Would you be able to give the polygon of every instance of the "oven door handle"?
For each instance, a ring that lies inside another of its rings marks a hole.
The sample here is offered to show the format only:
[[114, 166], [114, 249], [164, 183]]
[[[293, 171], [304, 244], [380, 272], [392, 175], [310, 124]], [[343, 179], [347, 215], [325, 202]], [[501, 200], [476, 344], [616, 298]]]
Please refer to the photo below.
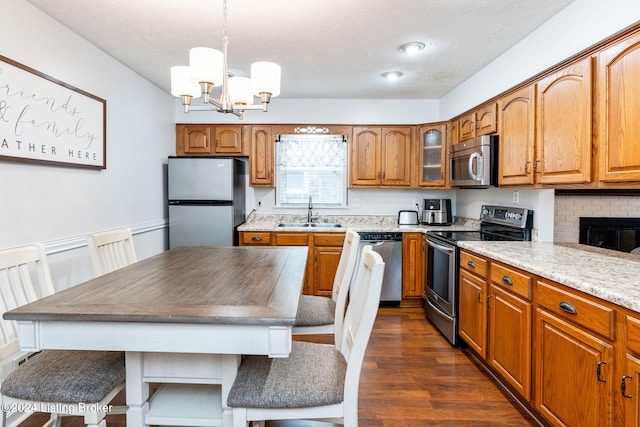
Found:
[[427, 240], [427, 244], [435, 249], [451, 254], [455, 251], [455, 248], [450, 247], [441, 245], [434, 242], [428, 239]]
[[442, 317], [451, 321], [453, 320], [453, 317], [434, 304], [430, 297], [427, 297], [426, 301], [429, 306], [439, 315]]
[[[482, 154], [478, 152], [473, 152], [469, 157], [469, 161], [468, 165], [469, 171], [469, 175], [473, 180], [477, 181], [482, 179], [483, 173], [483, 163], [479, 160], [482, 158]], [[473, 163], [475, 159], [477, 170], [477, 174], [473, 174]]]

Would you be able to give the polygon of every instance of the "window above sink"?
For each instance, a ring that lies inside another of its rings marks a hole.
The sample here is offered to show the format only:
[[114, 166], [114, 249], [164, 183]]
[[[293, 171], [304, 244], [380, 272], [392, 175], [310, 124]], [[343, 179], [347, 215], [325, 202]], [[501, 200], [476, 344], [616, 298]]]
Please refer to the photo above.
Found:
[[284, 134], [278, 136], [276, 140], [275, 167], [276, 199], [276, 207], [305, 208], [311, 196], [316, 208], [344, 208], [347, 204], [347, 159], [348, 145], [346, 139], [343, 135], [309, 134]]

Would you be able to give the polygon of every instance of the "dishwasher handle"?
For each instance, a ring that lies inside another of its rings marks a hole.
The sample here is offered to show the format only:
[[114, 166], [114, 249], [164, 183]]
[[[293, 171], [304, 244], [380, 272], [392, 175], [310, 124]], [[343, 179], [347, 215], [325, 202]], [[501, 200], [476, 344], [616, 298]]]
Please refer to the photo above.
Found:
[[427, 240], [427, 244], [435, 249], [451, 254], [455, 251], [455, 248], [438, 244], [428, 239]]

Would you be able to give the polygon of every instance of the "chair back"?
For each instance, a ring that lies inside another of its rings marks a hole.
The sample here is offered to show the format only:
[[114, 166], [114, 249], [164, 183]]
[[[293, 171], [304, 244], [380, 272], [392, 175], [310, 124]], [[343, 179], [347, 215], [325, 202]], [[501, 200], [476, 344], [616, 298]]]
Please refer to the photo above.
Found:
[[87, 236], [87, 240], [92, 267], [95, 275], [99, 276], [126, 266], [138, 261], [136, 255], [131, 232], [129, 228], [116, 230], [92, 234]]
[[380, 255], [372, 250], [372, 245], [365, 245], [362, 250], [356, 273], [356, 286], [352, 288], [352, 293], [343, 324], [341, 343], [339, 349], [347, 361], [347, 368], [345, 380], [344, 401], [345, 420], [357, 420], [358, 392], [360, 375], [365, 353], [380, 303], [381, 290], [385, 265]]
[[[54, 290], [43, 244], [34, 244], [28, 246], [0, 251], [0, 311], [4, 313], [13, 309], [54, 293]], [[4, 360], [8, 356], [19, 350], [16, 321], [4, 320], [0, 315], [0, 359]]]
[[336, 302], [336, 306], [334, 322], [334, 342], [339, 349], [342, 335], [342, 328], [345, 312], [346, 303], [350, 284], [357, 263], [360, 238], [359, 234], [349, 228], [346, 232], [341, 255], [334, 279], [332, 295], [332, 299]]

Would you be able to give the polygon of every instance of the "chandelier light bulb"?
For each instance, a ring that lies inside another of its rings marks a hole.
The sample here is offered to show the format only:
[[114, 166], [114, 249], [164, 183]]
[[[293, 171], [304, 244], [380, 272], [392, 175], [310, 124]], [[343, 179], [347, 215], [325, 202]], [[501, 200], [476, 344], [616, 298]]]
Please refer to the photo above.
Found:
[[195, 83], [199, 83], [201, 87], [202, 93], [210, 94], [212, 87], [223, 85], [223, 69], [224, 57], [223, 53], [215, 49], [201, 47], [191, 48], [189, 54], [189, 65], [191, 72], [191, 80]]
[[281, 66], [272, 62], [256, 62], [251, 65], [251, 81], [253, 93], [258, 96], [264, 93], [270, 94], [270, 97], [277, 97], [280, 93]]
[[236, 76], [228, 78], [228, 90], [230, 101], [234, 106], [241, 106], [252, 105], [254, 100], [254, 95], [251, 86], [251, 79], [246, 77], [234, 77]]
[[199, 85], [191, 81], [191, 72], [189, 66], [175, 66], [171, 68], [171, 95], [178, 97], [186, 95], [197, 99], [201, 94]]

